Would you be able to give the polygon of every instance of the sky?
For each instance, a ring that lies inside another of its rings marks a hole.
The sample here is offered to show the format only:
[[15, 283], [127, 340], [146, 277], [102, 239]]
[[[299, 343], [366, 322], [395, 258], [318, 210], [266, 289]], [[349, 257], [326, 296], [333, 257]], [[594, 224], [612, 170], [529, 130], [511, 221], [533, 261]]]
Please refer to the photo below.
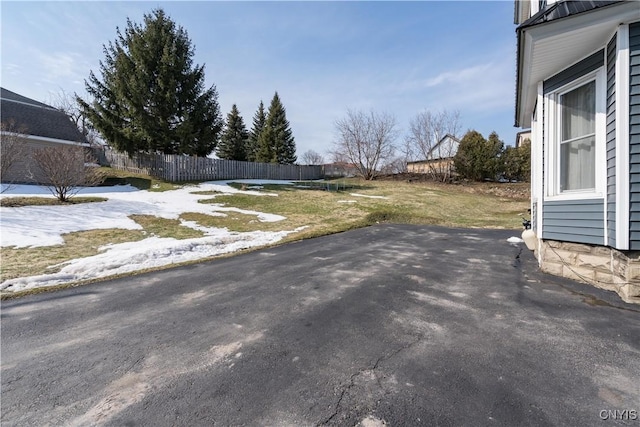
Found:
[[131, 1], [127, 2], [16, 2], [3, 0], [0, 4], [1, 69], [0, 80], [2, 87], [33, 99], [50, 104], [61, 91], [86, 97], [84, 82], [92, 71], [99, 75], [99, 62], [104, 59], [103, 46], [116, 38], [116, 27], [126, 28], [127, 19], [140, 24], [144, 16], [159, 6], [187, 32], [195, 49], [194, 64], [205, 65], [206, 86], [216, 85], [223, 119], [236, 103], [248, 129], [261, 100], [267, 108], [276, 90], [284, 104], [294, 137], [299, 159], [306, 150], [314, 150], [329, 159], [328, 153], [336, 139], [335, 122], [345, 116], [348, 110], [374, 111], [392, 114], [397, 119], [400, 143], [405, 137], [411, 118], [424, 111], [459, 110], [463, 132], [472, 128], [486, 136], [495, 130], [506, 144], [513, 145], [518, 129], [514, 128], [515, 59], [516, 43], [512, 1], [304, 2]]

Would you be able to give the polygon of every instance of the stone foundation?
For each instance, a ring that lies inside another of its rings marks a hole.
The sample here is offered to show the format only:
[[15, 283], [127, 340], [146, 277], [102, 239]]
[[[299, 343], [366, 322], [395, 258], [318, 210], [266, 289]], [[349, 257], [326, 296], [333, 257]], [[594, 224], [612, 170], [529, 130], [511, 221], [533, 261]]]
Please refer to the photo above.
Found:
[[625, 302], [640, 304], [640, 251], [622, 251], [602, 246], [545, 240], [540, 242], [536, 254], [542, 271], [593, 285], [600, 288], [617, 292]]

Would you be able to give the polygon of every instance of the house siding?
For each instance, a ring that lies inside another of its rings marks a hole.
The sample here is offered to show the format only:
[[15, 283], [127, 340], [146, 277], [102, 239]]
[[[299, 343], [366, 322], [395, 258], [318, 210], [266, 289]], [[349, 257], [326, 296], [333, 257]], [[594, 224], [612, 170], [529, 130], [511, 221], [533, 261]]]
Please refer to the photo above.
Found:
[[543, 229], [542, 238], [545, 239], [591, 244], [604, 244], [604, 200], [600, 199], [586, 199], [584, 200], [558, 201], [545, 201], [543, 208]]
[[543, 90], [544, 94], [551, 92], [573, 81], [590, 72], [595, 70], [604, 65], [604, 48], [574, 65], [566, 69], [544, 81], [543, 86]]
[[[21, 156], [12, 164], [10, 169], [2, 174], [2, 182], [7, 183], [45, 184], [49, 181], [36, 162], [33, 153], [40, 149], [60, 147], [60, 143], [22, 138], [18, 138], [16, 141], [21, 147]], [[82, 162], [76, 166], [82, 167]]]
[[629, 24], [629, 52], [630, 72], [629, 79], [630, 85], [629, 89], [630, 103], [629, 107], [630, 113], [629, 120], [630, 162], [629, 166], [630, 170], [630, 201], [629, 248], [632, 250], [640, 250], [640, 22]]
[[607, 194], [606, 198], [607, 202], [607, 244], [612, 247], [616, 246], [616, 153], [615, 149], [616, 141], [616, 95], [615, 84], [616, 78], [615, 71], [617, 52], [616, 46], [617, 38], [616, 34], [607, 45], [607, 70], [606, 131], [606, 140], [607, 182]]

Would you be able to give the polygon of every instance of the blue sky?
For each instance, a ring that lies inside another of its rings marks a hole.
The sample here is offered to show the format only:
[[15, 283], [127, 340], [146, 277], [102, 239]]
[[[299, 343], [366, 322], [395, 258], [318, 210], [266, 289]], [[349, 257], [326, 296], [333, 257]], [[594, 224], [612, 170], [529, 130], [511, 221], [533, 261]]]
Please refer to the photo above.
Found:
[[248, 127], [261, 99], [267, 107], [276, 90], [282, 99], [296, 141], [298, 156], [310, 148], [325, 155], [334, 139], [334, 123], [350, 109], [385, 111], [394, 114], [404, 136], [411, 118], [423, 110], [459, 109], [463, 129], [475, 129], [487, 136], [494, 129], [507, 144], [513, 144], [517, 130], [513, 127], [516, 47], [512, 1], [333, 2], [15, 2], [2, 1], [0, 5], [1, 21], [1, 87], [47, 103], [60, 90], [85, 96], [84, 81], [103, 57], [103, 45], [115, 39], [116, 27], [125, 28], [127, 17], [137, 23], [155, 7], [162, 7], [169, 16], [187, 31], [195, 47], [194, 63], [205, 64], [206, 82], [217, 86], [223, 118], [236, 103]]

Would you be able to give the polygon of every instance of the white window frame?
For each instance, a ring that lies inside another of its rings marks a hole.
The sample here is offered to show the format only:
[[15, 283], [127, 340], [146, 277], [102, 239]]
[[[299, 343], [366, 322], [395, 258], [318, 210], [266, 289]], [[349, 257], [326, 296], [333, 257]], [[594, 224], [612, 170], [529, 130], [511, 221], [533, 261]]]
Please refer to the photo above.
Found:
[[615, 74], [616, 78], [615, 86], [616, 96], [616, 143], [615, 147], [616, 153], [616, 212], [615, 216], [616, 228], [616, 248], [622, 250], [628, 250], [630, 235], [629, 231], [630, 223], [630, 177], [629, 173], [630, 161], [630, 125], [629, 121], [630, 91], [630, 61], [629, 38], [629, 25], [619, 25], [617, 33]]
[[[596, 70], [585, 75], [545, 95], [545, 103], [547, 107], [545, 111], [545, 140], [550, 143], [545, 144], [545, 155], [546, 159], [545, 174], [548, 178], [545, 182], [545, 194], [547, 200], [576, 200], [600, 198], [604, 198], [606, 191], [606, 74], [605, 67], [601, 67]], [[595, 189], [575, 190], [560, 192], [560, 152], [561, 138], [560, 119], [561, 109], [559, 102], [561, 96], [592, 81], [595, 81], [596, 91], [595, 136]]]

